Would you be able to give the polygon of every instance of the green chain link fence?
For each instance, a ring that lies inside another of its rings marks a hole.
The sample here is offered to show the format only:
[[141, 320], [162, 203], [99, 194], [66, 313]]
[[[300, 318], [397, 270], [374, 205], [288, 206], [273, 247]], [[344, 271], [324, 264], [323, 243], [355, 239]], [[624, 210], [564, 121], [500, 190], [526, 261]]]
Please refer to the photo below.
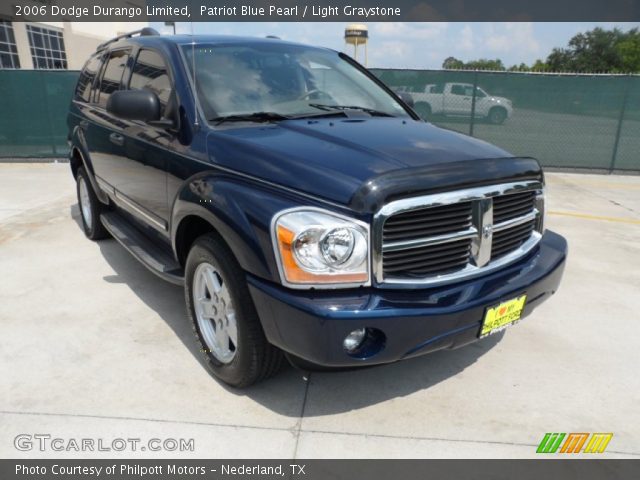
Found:
[[70, 102], [79, 73], [75, 71], [15, 70], [0, 70], [0, 90], [1, 94], [0, 113], [0, 158], [41, 157], [65, 157], [68, 153], [66, 120]]
[[[618, 75], [583, 75], [523, 73], [509, 72], [405, 70], [373, 69], [374, 73], [391, 88], [412, 95], [417, 112], [436, 125], [462, 132], [498, 145], [515, 154], [535, 157], [547, 167], [640, 171], [640, 76]], [[491, 110], [499, 114], [489, 115]]]
[[[640, 76], [542, 74], [493, 72], [372, 69], [374, 73], [395, 91], [404, 91], [413, 97], [417, 110], [430, 121], [438, 125], [472, 135], [500, 146], [515, 154], [537, 157], [545, 167], [640, 171]], [[68, 154], [66, 117], [78, 71], [54, 71], [0, 70], [0, 89], [3, 101], [0, 110], [0, 157], [8, 158], [27, 157], [64, 157]], [[502, 107], [509, 111], [507, 118], [489, 114], [492, 109]]]

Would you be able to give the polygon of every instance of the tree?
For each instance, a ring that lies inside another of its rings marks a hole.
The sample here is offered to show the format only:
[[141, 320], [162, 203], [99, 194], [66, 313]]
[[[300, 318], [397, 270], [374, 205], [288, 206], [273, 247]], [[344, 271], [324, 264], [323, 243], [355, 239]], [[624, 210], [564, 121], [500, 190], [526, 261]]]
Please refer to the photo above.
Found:
[[502, 71], [506, 70], [506, 69], [503, 63], [500, 59], [491, 60], [487, 59], [479, 59], [477, 60], [470, 61], [465, 64], [466, 68], [481, 70], [491, 70]]
[[541, 72], [550, 71], [550, 69], [547, 63], [540, 59], [537, 59], [536, 61], [531, 68], [531, 71]]
[[621, 57], [621, 72], [631, 72], [636, 73], [640, 72], [640, 31], [636, 28], [627, 33], [627, 37], [618, 44], [618, 51]]
[[[640, 28], [634, 28], [625, 32], [617, 28], [606, 30], [600, 27], [596, 27], [590, 31], [579, 33], [572, 37], [565, 48], [554, 48], [544, 61], [539, 59], [530, 67], [523, 63], [509, 67], [509, 71], [570, 72], [601, 72], [624, 73], [640, 73]], [[506, 69], [501, 60], [478, 59], [466, 62], [451, 56], [444, 60], [442, 68], [447, 69], [469, 69], [502, 71]]]
[[617, 28], [608, 31], [598, 27], [592, 30], [575, 35], [569, 42], [567, 48], [555, 48], [547, 58], [546, 64], [549, 70], [556, 71], [603, 72], [627, 73], [640, 71], [640, 31], [636, 28], [624, 32]]
[[444, 60], [442, 67], [444, 69], [466, 69], [489, 70], [495, 70], [504, 71], [505, 67], [503, 63], [500, 59], [491, 60], [487, 59], [483, 59], [473, 60], [466, 63], [454, 57], [449, 57]]
[[442, 68], [444, 69], [463, 69], [464, 67], [464, 62], [451, 56], [447, 58], [443, 61]]
[[510, 67], [509, 67], [508, 71], [515, 71], [519, 72], [528, 71], [531, 69], [525, 63], [521, 63], [518, 65], [513, 65]]

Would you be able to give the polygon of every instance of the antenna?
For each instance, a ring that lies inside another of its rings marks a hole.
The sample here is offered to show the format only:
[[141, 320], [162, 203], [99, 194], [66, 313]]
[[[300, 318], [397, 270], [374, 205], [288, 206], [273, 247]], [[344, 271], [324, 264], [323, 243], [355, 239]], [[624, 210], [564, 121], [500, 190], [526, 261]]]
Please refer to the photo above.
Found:
[[190, 22], [192, 41], [192, 77], [194, 88], [194, 93], [193, 91], [194, 99], [194, 114], [195, 120], [194, 125], [197, 129], [199, 126], [198, 118], [197, 101], [197, 84], [195, 66], [195, 43], [194, 32], [193, 21]]

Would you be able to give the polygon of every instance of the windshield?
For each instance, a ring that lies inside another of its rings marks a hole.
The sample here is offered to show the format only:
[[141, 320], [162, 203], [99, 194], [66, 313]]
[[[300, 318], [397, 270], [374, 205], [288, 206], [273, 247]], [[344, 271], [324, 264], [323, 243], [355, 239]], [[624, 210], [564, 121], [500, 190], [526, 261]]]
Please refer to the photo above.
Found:
[[373, 81], [335, 52], [309, 47], [276, 43], [257, 42], [253, 44], [209, 45], [182, 45], [190, 72], [195, 67], [196, 87], [198, 96], [207, 119], [211, 120], [232, 115], [248, 115], [260, 112], [267, 112], [288, 117], [315, 115], [331, 110], [331, 106], [354, 107], [393, 116], [409, 116], [403, 107]]

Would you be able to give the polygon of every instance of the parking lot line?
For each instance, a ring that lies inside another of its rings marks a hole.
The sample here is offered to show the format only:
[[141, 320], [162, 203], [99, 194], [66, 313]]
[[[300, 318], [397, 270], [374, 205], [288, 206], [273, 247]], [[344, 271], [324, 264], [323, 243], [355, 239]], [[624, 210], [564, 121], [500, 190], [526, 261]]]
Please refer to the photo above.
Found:
[[595, 187], [608, 189], [625, 190], [635, 190], [640, 189], [640, 185], [635, 184], [607, 182], [589, 181], [577, 180], [572, 178], [568, 181], [576, 186], [587, 187]]
[[638, 220], [627, 218], [614, 217], [585, 214], [568, 212], [554, 211], [549, 211], [548, 214], [553, 215], [581, 218], [592, 220], [608, 221], [622, 223], [631, 224], [635, 224], [640, 225], [640, 220]]

